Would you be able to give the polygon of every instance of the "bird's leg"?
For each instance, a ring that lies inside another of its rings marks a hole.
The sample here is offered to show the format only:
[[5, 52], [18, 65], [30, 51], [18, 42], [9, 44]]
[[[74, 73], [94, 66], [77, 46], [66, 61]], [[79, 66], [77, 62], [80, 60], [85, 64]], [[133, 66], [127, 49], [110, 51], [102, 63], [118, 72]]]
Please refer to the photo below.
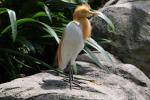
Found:
[[71, 64], [69, 67], [69, 77], [70, 89], [72, 89], [72, 85], [73, 77], [73, 69]]
[[83, 83], [77, 80], [74, 80], [74, 76], [73, 75], [74, 73], [77, 74], [77, 67], [75, 63], [69, 66], [70, 67], [69, 70], [69, 75], [70, 73], [69, 77], [70, 89], [72, 89], [72, 84], [73, 84], [81, 88], [83, 87], [79, 85], [81, 84], [79, 83]]
[[71, 64], [70, 62], [68, 65], [68, 70], [67, 68], [68, 74], [68, 79], [65, 79], [63, 80], [69, 83], [69, 88], [72, 89], [72, 85], [75, 85], [81, 88], [83, 87], [79, 85], [81, 84], [79, 83], [83, 83], [81, 82], [76, 79], [74, 79], [74, 73], [77, 74], [77, 71], [76, 64], [74, 63]]
[[73, 74], [77, 74], [77, 68], [76, 63], [75, 63], [71, 65], [71, 70], [72, 74], [71, 72], [72, 76], [72, 81], [74, 81], [74, 79]]

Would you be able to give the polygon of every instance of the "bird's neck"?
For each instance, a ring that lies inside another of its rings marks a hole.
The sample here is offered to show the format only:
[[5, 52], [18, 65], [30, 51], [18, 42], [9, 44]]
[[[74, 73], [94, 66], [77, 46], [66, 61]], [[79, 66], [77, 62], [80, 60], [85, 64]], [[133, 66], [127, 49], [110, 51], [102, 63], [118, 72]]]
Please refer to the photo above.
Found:
[[82, 31], [84, 40], [86, 40], [90, 37], [91, 31], [91, 25], [88, 19], [86, 18], [82, 18], [78, 19], [80, 18], [75, 18], [72, 20], [79, 22], [80, 23], [82, 27]]

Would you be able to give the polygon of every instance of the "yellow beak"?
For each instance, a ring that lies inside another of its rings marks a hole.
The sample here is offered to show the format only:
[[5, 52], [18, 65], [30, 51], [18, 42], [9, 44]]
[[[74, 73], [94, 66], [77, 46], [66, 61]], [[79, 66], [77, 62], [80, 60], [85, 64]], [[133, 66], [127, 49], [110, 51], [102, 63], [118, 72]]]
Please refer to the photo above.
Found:
[[98, 15], [98, 13], [94, 11], [89, 11], [88, 17], [90, 17]]

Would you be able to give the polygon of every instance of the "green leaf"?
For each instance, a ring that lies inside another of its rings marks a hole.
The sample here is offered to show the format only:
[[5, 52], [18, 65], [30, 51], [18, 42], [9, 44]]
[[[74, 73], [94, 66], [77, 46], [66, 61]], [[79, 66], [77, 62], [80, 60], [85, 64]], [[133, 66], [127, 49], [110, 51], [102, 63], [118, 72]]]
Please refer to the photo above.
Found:
[[[35, 23], [34, 19], [29, 18], [25, 18], [23, 19], [17, 20], [17, 26], [27, 23]], [[8, 26], [2, 30], [1, 34], [0, 35], [1, 36], [6, 33], [10, 31], [11, 29], [11, 25]]]
[[10, 57], [18, 63], [26, 67], [31, 68], [32, 68], [32, 67], [19, 60], [14, 57]]
[[114, 32], [115, 30], [115, 28], [111, 20], [105, 15], [101, 12], [99, 11], [95, 11], [98, 13], [98, 17], [102, 18], [103, 20], [107, 22], [107, 23], [110, 27], [112, 29], [109, 29], [109, 31]]
[[107, 52], [94, 40], [95, 39], [90, 38], [86, 41], [87, 44], [91, 46], [97, 50], [105, 57], [106, 61], [109, 61], [112, 65], [113, 67], [114, 65], [114, 64], [111, 58]]
[[[51, 28], [51, 29], [43, 28], [43, 30], [44, 30], [49, 33], [51, 36], [53, 36], [59, 45], [60, 40], [54, 30]], [[51, 29], [52, 29], [52, 30]]]
[[32, 60], [34, 62], [38, 62], [48, 68], [53, 69], [53, 67], [40, 60], [33, 57], [29, 55], [21, 53], [17, 51], [10, 49], [4, 48], [0, 48], [1, 53], [2, 52], [6, 52], [10, 54], [22, 57], [24, 57], [24, 58]]
[[[16, 19], [16, 15], [14, 11], [10, 9], [4, 8], [0, 8], [0, 14], [7, 13], [8, 13], [10, 22], [10, 26], [12, 31], [12, 36], [13, 42], [15, 42], [17, 34], [17, 28]], [[3, 30], [0, 35], [1, 37], [3, 34]]]
[[0, 8], [0, 14], [6, 13], [7, 12], [7, 8]]
[[47, 16], [45, 12], [42, 11], [40, 12], [35, 13], [32, 17], [33, 18], [43, 17], [44, 15], [44, 17]]
[[57, 35], [55, 31], [49, 26], [46, 24], [42, 22], [37, 22], [41, 24], [45, 27], [44, 30], [46, 31], [51, 35], [54, 37], [58, 44], [60, 41], [60, 40]]
[[82, 2], [88, 2], [88, 0], [60, 0], [67, 3], [71, 3], [76, 4]]
[[105, 51], [94, 39], [90, 38], [86, 41], [86, 43], [96, 49], [100, 52], [105, 52]]
[[19, 56], [32, 61], [38, 64], [40, 64], [44, 66], [57, 72], [62, 74], [66, 75], [66, 74], [62, 72], [57, 70], [53, 67], [42, 61], [29, 55], [25, 54], [22, 53], [11, 49], [4, 48], [0, 48], [0, 52], [2, 52], [6, 53], [7, 52], [9, 54]]
[[18, 37], [17, 40], [18, 41], [23, 45], [24, 45], [30, 50], [28, 51], [32, 51], [34, 54], [36, 51], [34, 47], [31, 42], [30, 42], [24, 38], [22, 37]]
[[18, 74], [17, 76], [18, 73], [16, 68], [13, 64], [12, 60], [10, 58], [9, 54], [5, 52], [5, 57], [6, 59], [4, 60], [7, 60], [7, 67], [9, 67], [8, 72], [9, 74], [10, 72], [11, 78], [12, 79], [17, 78]]
[[[47, 28], [47, 32], [54, 37], [58, 44], [60, 40], [59, 39], [55, 31], [48, 25], [44, 23], [34, 19], [30, 18], [25, 18], [23, 19], [17, 20], [17, 24], [18, 26], [26, 23], [36, 23], [43, 26], [46, 30]], [[9, 31], [11, 27], [9, 26], [7, 26], [1, 33], [1, 35], [5, 33], [9, 32]]]
[[[54, 30], [58, 32], [63, 33], [65, 28], [63, 27], [52, 27]], [[66, 26], [66, 25], [65, 24], [65, 26]]]
[[99, 61], [92, 51], [86, 46], [85, 46], [83, 50], [88, 54], [91, 59], [97, 66], [101, 68], [102, 66], [104, 70], [105, 68], [104, 67]]
[[51, 23], [52, 23], [52, 19], [50, 11], [48, 7], [44, 4], [44, 9]]
[[15, 42], [17, 34], [17, 28], [16, 19], [16, 15], [14, 11], [9, 9], [7, 9], [10, 21], [12, 30], [12, 34], [13, 42]]

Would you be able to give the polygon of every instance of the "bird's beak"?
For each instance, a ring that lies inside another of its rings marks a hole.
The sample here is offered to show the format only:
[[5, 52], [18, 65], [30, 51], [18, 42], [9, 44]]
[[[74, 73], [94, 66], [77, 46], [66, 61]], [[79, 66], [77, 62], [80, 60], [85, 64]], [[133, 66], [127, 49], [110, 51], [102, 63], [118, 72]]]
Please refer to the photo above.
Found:
[[95, 11], [89, 11], [89, 16], [95, 16], [99, 14]]

